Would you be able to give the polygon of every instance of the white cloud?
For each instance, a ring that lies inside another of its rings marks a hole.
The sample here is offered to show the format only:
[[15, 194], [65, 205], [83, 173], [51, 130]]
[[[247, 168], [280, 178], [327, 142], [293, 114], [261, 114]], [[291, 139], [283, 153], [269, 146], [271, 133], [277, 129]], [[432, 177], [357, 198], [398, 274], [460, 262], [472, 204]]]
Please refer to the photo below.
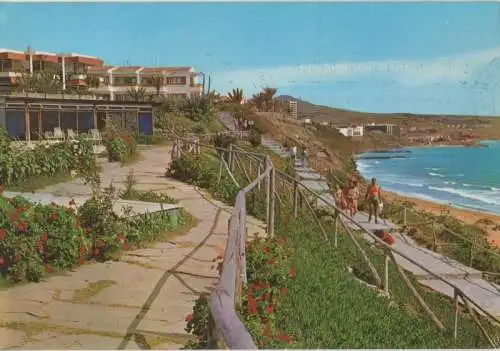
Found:
[[467, 84], [476, 83], [478, 75], [488, 80], [489, 74], [485, 73], [493, 62], [500, 58], [500, 47], [492, 49], [464, 54], [419, 61], [403, 61], [399, 60], [381, 61], [345, 62], [326, 64], [307, 64], [296, 66], [284, 66], [233, 70], [216, 73], [214, 77], [219, 89], [223, 91], [239, 86], [249, 93], [257, 91], [264, 86], [271, 86], [280, 88], [298, 84], [335, 82], [353, 79], [359, 80], [370, 79], [378, 79], [389, 80], [400, 85], [415, 86], [421, 86], [439, 84]]

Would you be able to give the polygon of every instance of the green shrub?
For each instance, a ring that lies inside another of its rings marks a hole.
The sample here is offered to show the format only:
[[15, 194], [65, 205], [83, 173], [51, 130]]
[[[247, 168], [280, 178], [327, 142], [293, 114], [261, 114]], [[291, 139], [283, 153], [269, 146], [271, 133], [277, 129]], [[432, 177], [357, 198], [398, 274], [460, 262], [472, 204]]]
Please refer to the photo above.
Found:
[[221, 134], [217, 134], [214, 138], [213, 142], [216, 147], [228, 149], [229, 148], [231, 144], [235, 144], [236, 140], [233, 136], [229, 135]]
[[107, 150], [109, 162], [125, 162], [129, 161], [135, 157], [137, 145], [136, 141], [133, 137], [128, 134], [118, 135], [105, 139], [104, 144]]
[[56, 205], [35, 205], [20, 197], [9, 199], [0, 195], [0, 273], [13, 282], [26, 281], [38, 281], [47, 273], [57, 270], [66, 270], [84, 261], [91, 242], [83, 230], [77, 217], [74, 213], [74, 207], [64, 207]]
[[63, 173], [69, 175], [72, 170], [76, 171], [80, 176], [92, 169], [96, 168], [92, 145], [89, 141], [81, 140], [77, 142], [63, 142], [52, 145], [39, 145], [33, 149], [22, 150], [14, 149], [4, 135], [0, 137], [0, 148], [3, 150], [0, 153], [0, 184], [7, 186], [18, 185], [34, 177], [49, 177]]
[[249, 141], [251, 145], [255, 148], [259, 147], [260, 146], [262, 142], [262, 138], [261, 133], [253, 129], [249, 132]]

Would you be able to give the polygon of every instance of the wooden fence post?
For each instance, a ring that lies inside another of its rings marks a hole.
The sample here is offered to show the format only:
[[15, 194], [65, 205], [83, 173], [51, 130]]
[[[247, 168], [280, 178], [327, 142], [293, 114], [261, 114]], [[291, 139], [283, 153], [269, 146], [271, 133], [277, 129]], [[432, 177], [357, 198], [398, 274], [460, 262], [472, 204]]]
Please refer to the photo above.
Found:
[[275, 193], [276, 189], [275, 182], [275, 170], [273, 166], [270, 171], [270, 180], [269, 184], [270, 188], [270, 201], [269, 230], [268, 232], [271, 238], [274, 236], [275, 216]]
[[293, 213], [295, 220], [298, 216], [299, 196], [299, 188], [297, 180], [294, 179], [293, 182]]
[[457, 339], [458, 331], [458, 323], [459, 305], [459, 299], [458, 301], [459, 295], [456, 289], [454, 287], [454, 307], [455, 311], [454, 322], [454, 333], [453, 335], [455, 340]]
[[[267, 173], [266, 177], [265, 178], [265, 182], [266, 202], [266, 230], [269, 235], [270, 229], [270, 202], [270, 173]], [[266, 172], [268, 166], [266, 162]]]
[[232, 173], [234, 170], [234, 161], [233, 163], [234, 155], [233, 146], [231, 143], [229, 146], [229, 157], [228, 161], [229, 168], [231, 171]]
[[390, 260], [389, 256], [386, 255], [385, 257], [384, 282], [384, 290], [387, 295], [389, 295], [389, 266]]

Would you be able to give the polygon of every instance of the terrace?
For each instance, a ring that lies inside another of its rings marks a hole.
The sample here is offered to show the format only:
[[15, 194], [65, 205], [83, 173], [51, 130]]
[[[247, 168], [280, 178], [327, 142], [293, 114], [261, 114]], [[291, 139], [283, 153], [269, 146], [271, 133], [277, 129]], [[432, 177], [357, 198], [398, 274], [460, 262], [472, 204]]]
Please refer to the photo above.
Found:
[[11, 137], [29, 142], [33, 141], [73, 139], [82, 134], [87, 135], [92, 139], [100, 142], [100, 131], [104, 128], [106, 121], [112, 120], [116, 125], [142, 134], [152, 135], [152, 104], [143, 103], [125, 104], [92, 100], [56, 100], [34, 99], [22, 97], [7, 97], [4, 101], [0, 100], [0, 127], [3, 126]]

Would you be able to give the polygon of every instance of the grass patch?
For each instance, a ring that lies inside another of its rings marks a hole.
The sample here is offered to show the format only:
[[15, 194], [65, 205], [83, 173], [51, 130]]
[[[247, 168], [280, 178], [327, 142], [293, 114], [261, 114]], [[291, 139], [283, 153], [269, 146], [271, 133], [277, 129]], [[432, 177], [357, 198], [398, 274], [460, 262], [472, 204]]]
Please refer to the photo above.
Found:
[[[297, 221], [292, 218], [290, 200], [282, 193], [283, 205], [277, 201], [276, 235], [286, 238], [293, 253], [291, 257], [297, 272], [297, 278], [287, 283], [288, 292], [272, 317], [277, 319], [276, 325], [293, 338], [292, 348], [486, 348], [490, 346], [468, 314], [460, 312], [458, 323], [459, 332], [457, 341], [453, 339], [454, 311], [450, 299], [419, 285], [411, 274], [407, 273], [422, 297], [445, 326], [445, 330], [439, 330], [427, 316], [393, 266], [389, 270], [389, 280], [390, 298], [382, 295], [379, 290], [369, 287], [362, 281], [371, 282], [369, 271], [360, 253], [345, 232], [340, 231], [337, 249], [324, 240], [309, 213], [302, 213]], [[208, 169], [214, 169], [215, 158], [202, 154], [197, 162], [190, 160], [183, 163], [179, 169], [213, 194], [216, 189], [211, 187], [210, 172], [205, 172], [199, 165], [204, 162], [209, 162]], [[378, 271], [379, 275], [383, 277], [385, 254], [381, 249], [371, 246], [356, 232], [356, 238]], [[264, 194], [255, 190], [247, 196], [247, 213], [262, 219], [266, 216]], [[262, 333], [262, 326], [255, 327], [254, 320], [245, 319], [251, 332]], [[494, 337], [498, 335], [498, 329], [482, 320], [484, 326]], [[333, 224], [324, 220], [323, 224], [329, 236], [333, 237]], [[231, 186], [230, 180], [225, 181], [218, 186]], [[249, 280], [249, 285], [264, 283]], [[228, 203], [235, 199], [221, 198]], [[273, 343], [259, 347], [273, 347]], [[237, 170], [235, 176], [242, 179]], [[244, 186], [247, 182], [241, 181], [240, 186]], [[260, 337], [254, 334], [255, 341]]]
[[90, 283], [84, 288], [75, 290], [73, 294], [72, 302], [81, 304], [86, 302], [98, 294], [105, 289], [116, 284], [116, 281], [110, 280], [98, 280], [100, 281]]
[[158, 203], [177, 204], [179, 201], [171, 197], [166, 194], [149, 190], [150, 191], [144, 191], [133, 189], [128, 189], [128, 191], [125, 191], [119, 196], [123, 199], [127, 200], [140, 201]]

